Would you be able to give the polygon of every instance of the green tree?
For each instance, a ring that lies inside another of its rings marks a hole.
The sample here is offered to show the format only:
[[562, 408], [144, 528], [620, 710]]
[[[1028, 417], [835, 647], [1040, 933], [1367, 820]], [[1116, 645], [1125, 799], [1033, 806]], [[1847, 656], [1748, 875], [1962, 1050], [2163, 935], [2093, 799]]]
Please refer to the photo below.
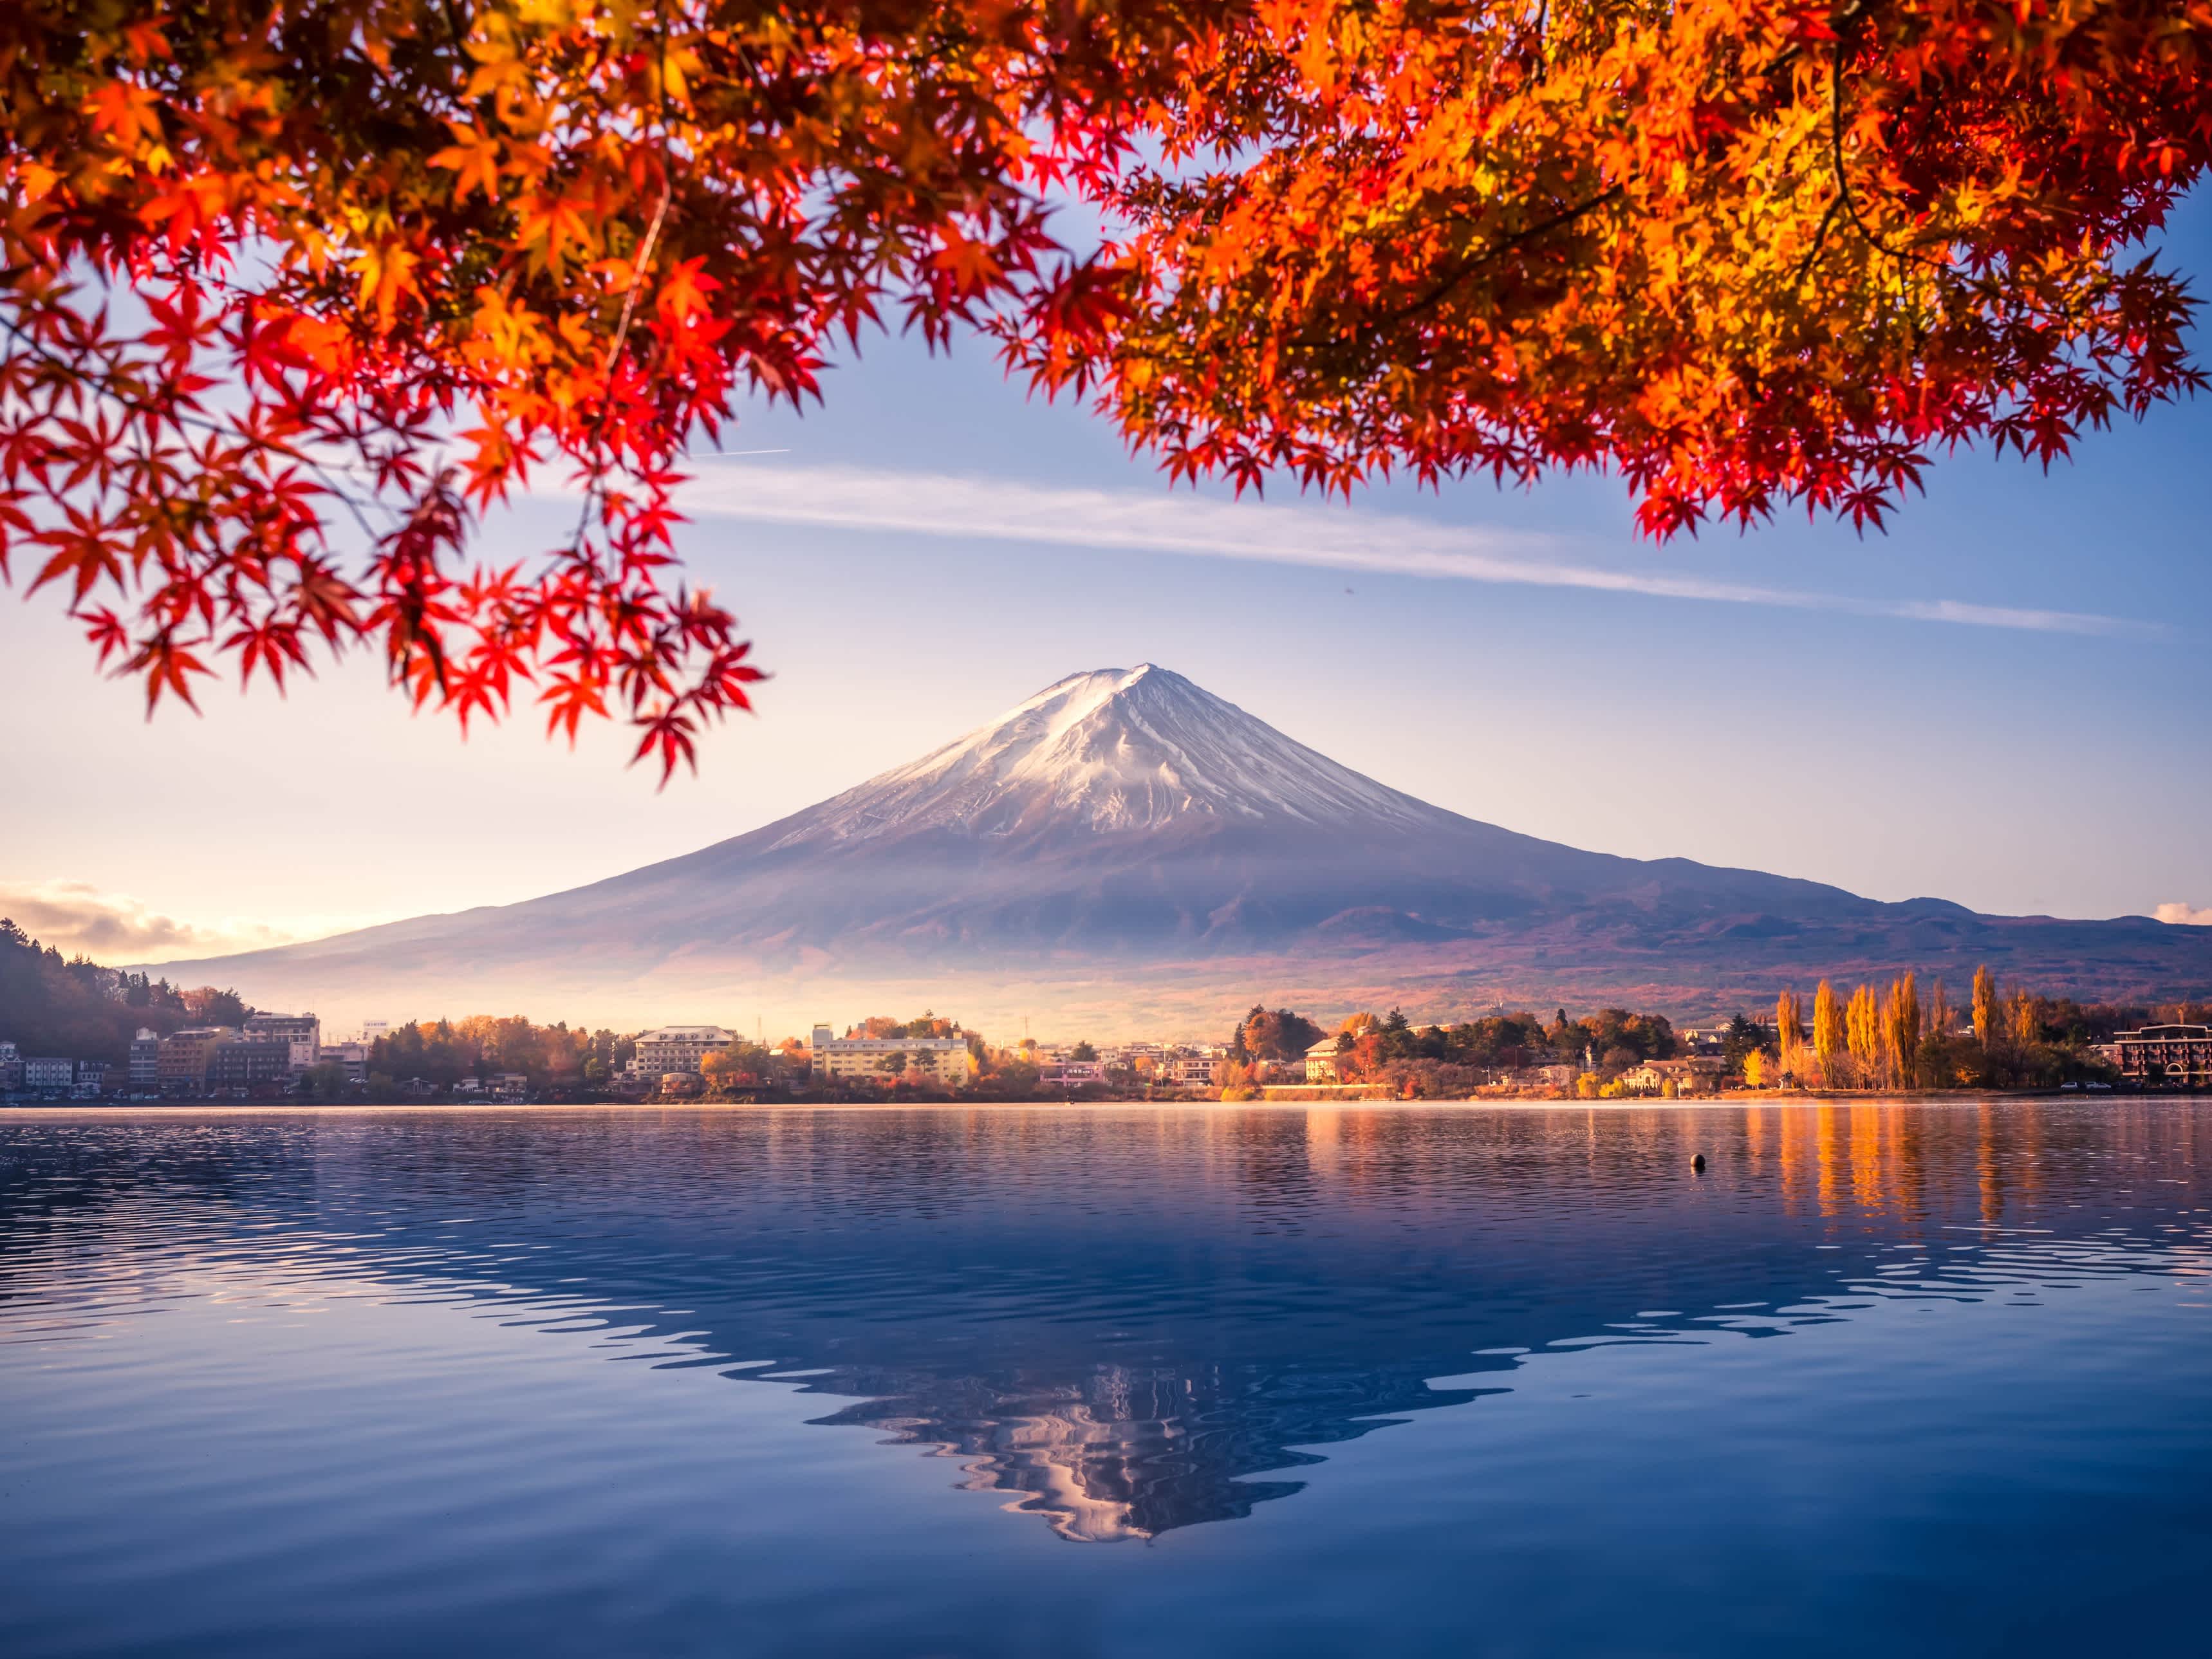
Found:
[[1734, 1014], [1724, 1029], [1723, 1039], [1723, 1053], [1724, 1060], [1731, 1067], [1741, 1067], [1746, 1055], [1764, 1047], [1766, 1036], [1765, 1029], [1740, 1012]]

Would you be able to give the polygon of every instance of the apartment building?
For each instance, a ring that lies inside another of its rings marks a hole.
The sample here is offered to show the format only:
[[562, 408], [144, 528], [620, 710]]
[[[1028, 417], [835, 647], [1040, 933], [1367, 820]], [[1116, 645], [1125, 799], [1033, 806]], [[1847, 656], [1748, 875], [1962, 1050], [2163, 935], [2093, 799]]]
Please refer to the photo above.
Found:
[[894, 1055], [903, 1057], [906, 1064], [896, 1070], [918, 1069], [927, 1079], [948, 1090], [963, 1087], [969, 1079], [969, 1055], [963, 1038], [837, 1038], [829, 1024], [814, 1026], [810, 1047], [816, 1079], [869, 1079], [879, 1082], [896, 1073], [887, 1066]]
[[240, 1034], [235, 1026], [183, 1029], [161, 1040], [157, 1064], [157, 1082], [163, 1093], [198, 1094], [207, 1087], [210, 1059], [216, 1048], [227, 1041], [235, 1041]]
[[140, 1027], [130, 1045], [127, 1063], [127, 1081], [132, 1091], [151, 1090], [158, 1087], [160, 1078], [160, 1056], [161, 1040], [150, 1028]]
[[2128, 1080], [2151, 1086], [2197, 1087], [2212, 1085], [2212, 1025], [2170, 1024], [2148, 1026], [2134, 1031], [2116, 1033], [2106, 1050]]
[[737, 1033], [713, 1025], [665, 1026], [642, 1034], [637, 1038], [635, 1051], [628, 1068], [634, 1074], [655, 1079], [672, 1073], [700, 1073], [705, 1056], [732, 1046], [738, 1041]]
[[242, 1030], [246, 1041], [283, 1045], [286, 1051], [285, 1072], [295, 1076], [316, 1065], [323, 1040], [319, 1019], [313, 1012], [295, 1015], [258, 1012], [248, 1017]]

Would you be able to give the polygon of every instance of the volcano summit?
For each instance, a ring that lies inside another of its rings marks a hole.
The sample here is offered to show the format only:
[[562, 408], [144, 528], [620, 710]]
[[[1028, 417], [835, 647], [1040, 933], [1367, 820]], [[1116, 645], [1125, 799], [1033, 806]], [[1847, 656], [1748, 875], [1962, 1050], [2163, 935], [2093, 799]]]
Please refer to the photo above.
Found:
[[188, 984], [204, 975], [265, 1004], [428, 1018], [497, 1010], [599, 1020], [765, 1018], [796, 1028], [818, 1014], [940, 1008], [999, 1032], [1025, 1014], [1094, 1035], [1209, 1031], [1261, 995], [1327, 1013], [1387, 1001], [1436, 1018], [1510, 1006], [1622, 1002], [1687, 1014], [1765, 1004], [1783, 983], [1921, 970], [1962, 982], [1979, 961], [2051, 993], [2150, 1000], [2202, 993], [2212, 981], [2212, 932], [2130, 917], [2100, 922], [1984, 916], [1938, 899], [1881, 903], [1815, 883], [1673, 859], [1645, 861], [1589, 853], [1471, 820], [1382, 785], [1314, 751], [1172, 672], [1147, 665], [1072, 675], [945, 748], [782, 820], [684, 856], [527, 902], [412, 920], [297, 945], [161, 969]]

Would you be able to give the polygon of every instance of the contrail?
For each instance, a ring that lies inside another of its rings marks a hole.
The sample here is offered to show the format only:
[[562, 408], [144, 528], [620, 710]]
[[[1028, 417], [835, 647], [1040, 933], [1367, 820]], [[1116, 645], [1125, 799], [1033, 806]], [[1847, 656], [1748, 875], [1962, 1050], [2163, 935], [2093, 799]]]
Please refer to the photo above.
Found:
[[1812, 611], [1999, 629], [2094, 635], [2155, 635], [2168, 632], [2160, 625], [2090, 613], [1942, 600], [1871, 599], [1578, 564], [1552, 556], [1566, 545], [1562, 538], [1534, 533], [1449, 526], [1413, 517], [1309, 503], [1227, 502], [1190, 495], [1052, 488], [954, 475], [819, 465], [714, 469], [683, 485], [680, 503], [688, 514], [776, 523], [1169, 553], [1458, 580], [1632, 593], [1675, 599]]

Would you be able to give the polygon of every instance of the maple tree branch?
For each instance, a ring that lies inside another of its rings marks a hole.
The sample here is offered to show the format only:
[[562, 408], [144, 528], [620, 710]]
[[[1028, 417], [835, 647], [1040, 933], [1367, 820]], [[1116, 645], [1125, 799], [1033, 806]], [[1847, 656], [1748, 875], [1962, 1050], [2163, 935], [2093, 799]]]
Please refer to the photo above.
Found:
[[588, 477], [571, 551], [580, 552], [588, 528], [590, 510], [599, 487], [599, 453], [611, 408], [611, 376], [630, 330], [647, 262], [652, 257], [672, 199], [672, 180], [665, 175], [662, 193], [635, 265], [617, 330], [605, 357], [601, 377], [610, 384], [602, 392], [601, 405], [586, 448], [592, 469]]
[[[1838, 204], [1832, 204], [1830, 213], [1839, 203], [1857, 234], [1872, 247], [1897, 262], [1921, 264], [1942, 278], [1966, 285], [1998, 305], [2036, 315], [2059, 325], [2074, 325], [2078, 320], [2075, 312], [2063, 306], [2054, 307], [2009, 291], [1995, 281], [1962, 270], [1950, 262], [1932, 258], [1912, 249], [1893, 247], [1875, 233], [1862, 216], [1849, 183], [1844, 165], [1841, 105], [1842, 45], [1839, 40], [1831, 64], [1830, 146], [1832, 169], [1838, 192]], [[1925, 339], [1917, 320], [1912, 321], [1916, 354]], [[1802, 281], [1812, 264], [1809, 258], [1796, 280]], [[1823, 217], [1823, 234], [1829, 221]]]
[[1457, 286], [1481, 267], [1551, 232], [1571, 223], [1624, 195], [1625, 185], [1616, 183], [1600, 193], [1539, 223], [1501, 238], [1478, 252], [1462, 260], [1455, 269], [1419, 299], [1385, 319], [1388, 323], [1400, 323], [1417, 316], [1442, 302]]
[[1896, 261], [1920, 264], [1943, 277], [1962, 282], [2002, 303], [2008, 297], [1997, 284], [1961, 271], [1947, 261], [1935, 259], [1911, 249], [1901, 249], [1890, 246], [1867, 224], [1852, 194], [1844, 164], [1841, 104], [1841, 85], [1844, 41], [1838, 40], [1831, 61], [1830, 143], [1832, 169], [1841, 205], [1856, 231], [1869, 246]]
[[362, 501], [341, 486], [330, 471], [311, 456], [280, 441], [254, 437], [237, 428], [174, 408], [155, 410], [142, 395], [120, 390], [113, 370], [88, 372], [52, 353], [8, 318], [0, 315], [0, 326], [16, 344], [49, 368], [73, 380], [88, 380], [99, 397], [106, 398], [127, 411], [163, 417], [177, 425], [256, 445], [309, 470], [331, 497], [344, 504], [372, 545], [382, 538], [365, 516], [366, 507], [390, 513], [396, 511], [387, 503]]
[[632, 325], [639, 295], [672, 202], [674, 176], [667, 152], [666, 112], [666, 34], [664, 27], [657, 40], [660, 64], [659, 106], [662, 185], [659, 198], [635, 263], [615, 336], [610, 343], [602, 370], [602, 380], [607, 382], [586, 449], [591, 467], [571, 547], [572, 556], [581, 553], [588, 531], [590, 511], [599, 488], [600, 466], [599, 458], [611, 405], [611, 378]]
[[1790, 285], [1793, 289], [1801, 285], [1810, 273], [1824, 248], [1825, 239], [1838, 213], [1844, 204], [1844, 199], [1840, 192], [1832, 198], [1817, 227], [1812, 246], [1791, 278]]

